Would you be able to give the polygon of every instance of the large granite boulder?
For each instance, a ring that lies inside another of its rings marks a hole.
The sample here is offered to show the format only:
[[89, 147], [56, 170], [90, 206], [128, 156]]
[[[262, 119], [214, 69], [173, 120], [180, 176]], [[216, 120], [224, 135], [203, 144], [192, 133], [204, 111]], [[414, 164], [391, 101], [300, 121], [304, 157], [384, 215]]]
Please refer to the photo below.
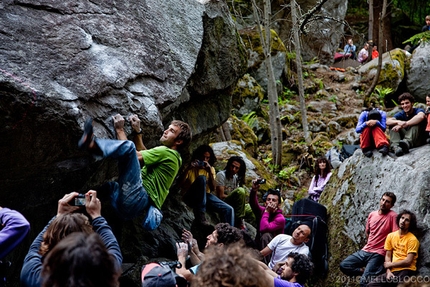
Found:
[[427, 84], [430, 80], [430, 58], [429, 43], [422, 43], [415, 49], [412, 55], [409, 68], [407, 72], [407, 87], [409, 91], [413, 94], [416, 100], [421, 102], [425, 102], [426, 96], [430, 94], [430, 88], [428, 84]]
[[[344, 276], [339, 269], [339, 264], [345, 257], [362, 248], [366, 242], [365, 229], [365, 223], [369, 212], [379, 208], [379, 199], [384, 192], [390, 191], [397, 195], [397, 201], [393, 210], [398, 212], [404, 209], [410, 210], [417, 215], [419, 230], [415, 233], [420, 242], [418, 270], [420, 275], [430, 275], [429, 265], [430, 259], [430, 251], [428, 247], [430, 239], [430, 234], [426, 231], [430, 228], [429, 217], [429, 192], [430, 172], [428, 168], [428, 163], [430, 159], [430, 146], [426, 145], [412, 150], [409, 154], [396, 158], [389, 156], [384, 157], [375, 151], [372, 158], [366, 158], [359, 149], [339, 167], [335, 172], [321, 197], [321, 203], [326, 206], [330, 215], [329, 224], [329, 248], [330, 256], [329, 260], [330, 272], [324, 286], [345, 286], [345, 282], [358, 282]], [[347, 286], [359, 286], [357, 284]]]
[[[95, 162], [88, 154], [77, 149], [77, 142], [80, 137], [84, 120], [90, 116], [94, 118], [95, 134], [100, 137], [114, 137], [111, 116], [117, 113], [125, 115], [136, 113], [141, 117], [146, 147], [156, 146], [165, 126], [174, 118], [183, 120], [189, 123], [197, 140], [218, 127], [229, 117], [231, 106], [231, 88], [244, 73], [247, 65], [246, 53], [225, 2], [184, 0], [148, 1], [65, 0], [61, 1], [35, 0], [4, 0], [0, 4], [0, 109], [2, 115], [0, 122], [1, 179], [0, 186], [2, 197], [0, 205], [20, 210], [32, 223], [30, 236], [21, 249], [15, 252], [12, 286], [17, 286], [20, 265], [31, 241], [55, 213], [57, 202], [64, 194], [75, 190], [82, 193], [116, 177], [116, 162]], [[130, 222], [123, 222], [117, 219], [110, 206], [108, 196], [99, 189], [103, 207], [103, 213], [113, 227], [122, 247], [125, 263], [157, 257], [173, 258], [175, 241], [183, 227], [190, 228], [192, 218], [174, 191], [166, 203], [163, 226], [155, 232], [144, 232], [140, 226], [141, 218]]]

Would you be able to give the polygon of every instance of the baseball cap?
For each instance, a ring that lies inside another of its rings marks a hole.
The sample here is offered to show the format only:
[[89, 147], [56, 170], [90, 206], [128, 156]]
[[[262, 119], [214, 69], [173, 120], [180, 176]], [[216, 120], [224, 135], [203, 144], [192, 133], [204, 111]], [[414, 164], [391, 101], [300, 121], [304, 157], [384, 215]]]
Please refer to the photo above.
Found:
[[[183, 283], [187, 281], [182, 277], [177, 274], [170, 268], [161, 266], [157, 263], [149, 263], [142, 267], [141, 277], [142, 283], [142, 287], [169, 287], [184, 286]], [[177, 280], [179, 281], [177, 285]]]

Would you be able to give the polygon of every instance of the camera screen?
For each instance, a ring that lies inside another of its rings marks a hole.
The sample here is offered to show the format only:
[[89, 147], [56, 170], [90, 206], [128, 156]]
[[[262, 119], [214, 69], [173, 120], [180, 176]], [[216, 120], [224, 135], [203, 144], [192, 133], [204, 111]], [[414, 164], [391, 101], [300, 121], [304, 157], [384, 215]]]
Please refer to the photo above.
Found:
[[85, 197], [81, 198], [83, 197], [76, 197], [75, 200], [75, 206], [84, 206], [86, 202], [86, 201]]

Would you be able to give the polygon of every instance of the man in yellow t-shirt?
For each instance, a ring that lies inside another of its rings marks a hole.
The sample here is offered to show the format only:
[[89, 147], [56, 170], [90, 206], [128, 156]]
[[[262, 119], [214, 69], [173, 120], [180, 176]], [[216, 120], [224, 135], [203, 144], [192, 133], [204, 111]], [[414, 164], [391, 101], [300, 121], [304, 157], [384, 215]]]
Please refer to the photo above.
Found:
[[384, 266], [386, 269], [386, 273], [375, 278], [372, 282], [367, 285], [368, 287], [391, 286], [397, 286], [397, 284], [416, 274], [416, 264], [418, 256], [419, 242], [415, 236], [410, 231], [416, 230], [417, 223], [416, 216], [411, 211], [403, 210], [397, 217], [397, 223], [399, 227], [399, 230], [388, 234], [384, 247], [386, 251]]

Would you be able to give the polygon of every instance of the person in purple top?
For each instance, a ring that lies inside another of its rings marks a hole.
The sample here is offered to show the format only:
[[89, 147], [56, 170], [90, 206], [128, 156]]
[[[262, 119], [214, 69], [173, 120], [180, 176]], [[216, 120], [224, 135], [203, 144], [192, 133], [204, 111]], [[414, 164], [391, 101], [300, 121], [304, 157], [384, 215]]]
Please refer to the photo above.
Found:
[[309, 198], [314, 201], [318, 202], [321, 195], [325, 187], [331, 176], [331, 168], [330, 164], [327, 159], [328, 158], [322, 157], [321, 157], [316, 160], [314, 174], [315, 174], [313, 178], [312, 179], [308, 192]]
[[300, 254], [295, 252], [291, 252], [288, 256], [286, 262], [280, 266], [280, 268], [275, 272], [266, 266], [261, 265], [264, 269], [267, 277], [271, 277], [271, 283], [268, 287], [301, 287], [305, 286], [306, 279], [310, 277], [313, 271], [314, 266], [309, 257], [303, 254]]
[[30, 226], [29, 222], [25, 219], [23, 215], [16, 211], [8, 208], [4, 208], [0, 207], [0, 221], [2, 228], [0, 231], [0, 260], [4, 258], [8, 254], [23, 240], [28, 233]]
[[[14, 248], [18, 246], [28, 233], [30, 228], [30, 225], [23, 215], [16, 211], [11, 209], [7, 208], [0, 207], [0, 222], [1, 226], [0, 235], [0, 265], [10, 266], [10, 262], [3, 262], [3, 258], [11, 252]], [[0, 271], [0, 286], [4, 286], [6, 280], [3, 273], [2, 275]]]
[[[258, 226], [257, 228], [258, 232], [255, 240], [260, 250], [266, 247], [267, 245], [275, 236], [284, 232], [285, 222], [285, 218], [280, 208], [281, 200], [281, 195], [279, 190], [271, 189], [268, 190], [264, 206], [261, 206], [258, 201], [257, 195], [259, 188], [258, 180], [254, 180], [252, 186], [249, 199], [249, 203], [255, 215]], [[271, 254], [263, 258], [266, 264], [270, 262]]]

